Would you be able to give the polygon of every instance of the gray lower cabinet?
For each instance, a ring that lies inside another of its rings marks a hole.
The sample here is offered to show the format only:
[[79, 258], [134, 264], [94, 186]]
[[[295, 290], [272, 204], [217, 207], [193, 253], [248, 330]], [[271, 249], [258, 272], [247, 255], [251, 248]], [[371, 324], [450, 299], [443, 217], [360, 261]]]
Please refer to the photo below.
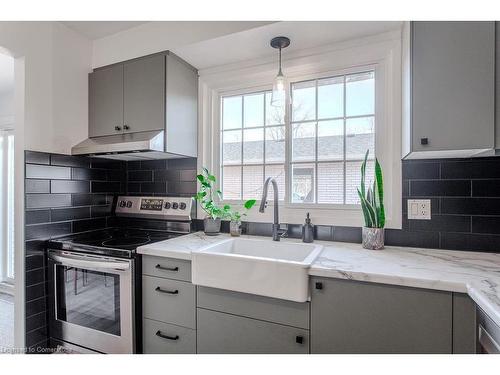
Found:
[[196, 331], [192, 329], [187, 328], [148, 319], [144, 319], [143, 324], [143, 335], [144, 333], [143, 350], [145, 354], [196, 354]]
[[143, 353], [148, 354], [158, 353], [165, 354], [196, 353], [196, 288], [191, 282], [189, 261], [143, 255], [142, 260], [142, 267], [143, 343]]
[[310, 308], [309, 303], [300, 303], [237, 292], [197, 286], [197, 347], [198, 353], [219, 353], [286, 354], [302, 354], [309, 353], [309, 332]]
[[182, 281], [172, 280], [143, 275], [143, 317], [170, 323], [194, 329], [196, 328], [195, 299], [195, 287], [191, 283]]
[[307, 330], [278, 324], [199, 308], [198, 313], [197, 347], [198, 353], [207, 354], [309, 354], [309, 331]]
[[452, 293], [422, 289], [345, 280], [312, 277], [311, 319], [311, 353], [353, 354], [358, 353], [395, 353], [399, 354], [412, 353], [452, 353], [452, 314], [453, 304]]

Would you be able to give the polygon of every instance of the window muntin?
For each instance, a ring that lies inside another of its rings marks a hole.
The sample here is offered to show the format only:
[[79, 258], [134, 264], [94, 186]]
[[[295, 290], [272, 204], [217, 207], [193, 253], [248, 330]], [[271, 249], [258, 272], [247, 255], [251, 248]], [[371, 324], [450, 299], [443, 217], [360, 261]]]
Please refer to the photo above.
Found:
[[221, 154], [221, 183], [223, 195], [223, 200], [237, 200], [259, 198], [262, 193], [262, 187], [266, 177], [274, 177], [278, 182], [280, 194], [279, 198], [283, 201], [285, 194], [285, 164], [286, 142], [285, 112], [283, 108], [275, 107], [270, 105], [271, 91], [262, 91], [248, 94], [222, 97], [221, 104], [221, 137], [222, 141]]
[[270, 176], [275, 177], [279, 183], [280, 201], [285, 198], [285, 174], [289, 173], [288, 190], [288, 201], [293, 204], [329, 204], [336, 205], [359, 204], [357, 189], [360, 179], [360, 167], [366, 151], [370, 150], [370, 161], [367, 167], [368, 181], [372, 180], [375, 145], [375, 72], [372, 70], [290, 83], [289, 123], [285, 125], [285, 108], [277, 108], [270, 105], [271, 91], [266, 91], [222, 97], [221, 102], [221, 183], [224, 200], [240, 200], [260, 197], [263, 181]]
[[[359, 204], [356, 188], [359, 186], [361, 162], [367, 149], [371, 150], [369, 159], [373, 159], [375, 147], [375, 71], [357, 73], [291, 83], [291, 131], [290, 186], [290, 203], [329, 204]], [[368, 177], [373, 174], [373, 163], [371, 160], [367, 168]]]

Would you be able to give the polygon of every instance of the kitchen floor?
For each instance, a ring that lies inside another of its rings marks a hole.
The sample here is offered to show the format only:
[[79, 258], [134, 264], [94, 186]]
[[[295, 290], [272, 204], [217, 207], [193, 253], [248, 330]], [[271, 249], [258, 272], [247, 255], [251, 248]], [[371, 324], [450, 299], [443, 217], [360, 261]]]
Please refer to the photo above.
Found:
[[4, 293], [0, 293], [0, 352], [6, 348], [12, 348], [14, 344], [14, 300], [13, 296]]

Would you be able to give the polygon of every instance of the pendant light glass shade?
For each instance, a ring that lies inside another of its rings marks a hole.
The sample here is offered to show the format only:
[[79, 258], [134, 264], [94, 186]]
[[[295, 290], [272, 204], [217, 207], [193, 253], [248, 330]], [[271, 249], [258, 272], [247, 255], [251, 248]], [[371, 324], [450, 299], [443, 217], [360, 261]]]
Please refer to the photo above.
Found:
[[276, 77], [273, 84], [273, 87], [270, 104], [273, 106], [280, 107], [284, 106], [286, 101], [285, 82], [285, 78], [280, 70], [279, 74]]
[[286, 48], [290, 44], [290, 40], [286, 37], [276, 37], [271, 40], [271, 46], [274, 48], [279, 49], [279, 69], [278, 74], [274, 80], [273, 87], [270, 104], [276, 107], [284, 107], [286, 102], [286, 91], [285, 84], [286, 86], [285, 78], [282, 72], [281, 61], [281, 52], [282, 48]]

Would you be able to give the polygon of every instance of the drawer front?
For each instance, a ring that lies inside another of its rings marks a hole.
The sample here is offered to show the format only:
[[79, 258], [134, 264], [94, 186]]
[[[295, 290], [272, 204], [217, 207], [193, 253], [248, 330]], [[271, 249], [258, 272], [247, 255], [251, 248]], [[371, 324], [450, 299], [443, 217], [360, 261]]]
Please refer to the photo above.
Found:
[[208, 309], [272, 322], [307, 329], [309, 329], [309, 302], [302, 303], [242, 293], [212, 288], [197, 286], [197, 306]]
[[309, 354], [309, 331], [302, 329], [252, 319], [198, 308], [197, 353], [206, 354]]
[[191, 283], [180, 281], [165, 279], [143, 275], [143, 317], [159, 321], [196, 329], [195, 287]]
[[143, 256], [142, 261], [142, 267], [143, 275], [146, 275], [171, 279], [187, 281], [191, 281], [191, 262], [186, 260], [182, 260], [170, 258], [150, 256]]
[[196, 354], [196, 331], [191, 329], [155, 321], [147, 319], [143, 319], [143, 352], [146, 354]]

